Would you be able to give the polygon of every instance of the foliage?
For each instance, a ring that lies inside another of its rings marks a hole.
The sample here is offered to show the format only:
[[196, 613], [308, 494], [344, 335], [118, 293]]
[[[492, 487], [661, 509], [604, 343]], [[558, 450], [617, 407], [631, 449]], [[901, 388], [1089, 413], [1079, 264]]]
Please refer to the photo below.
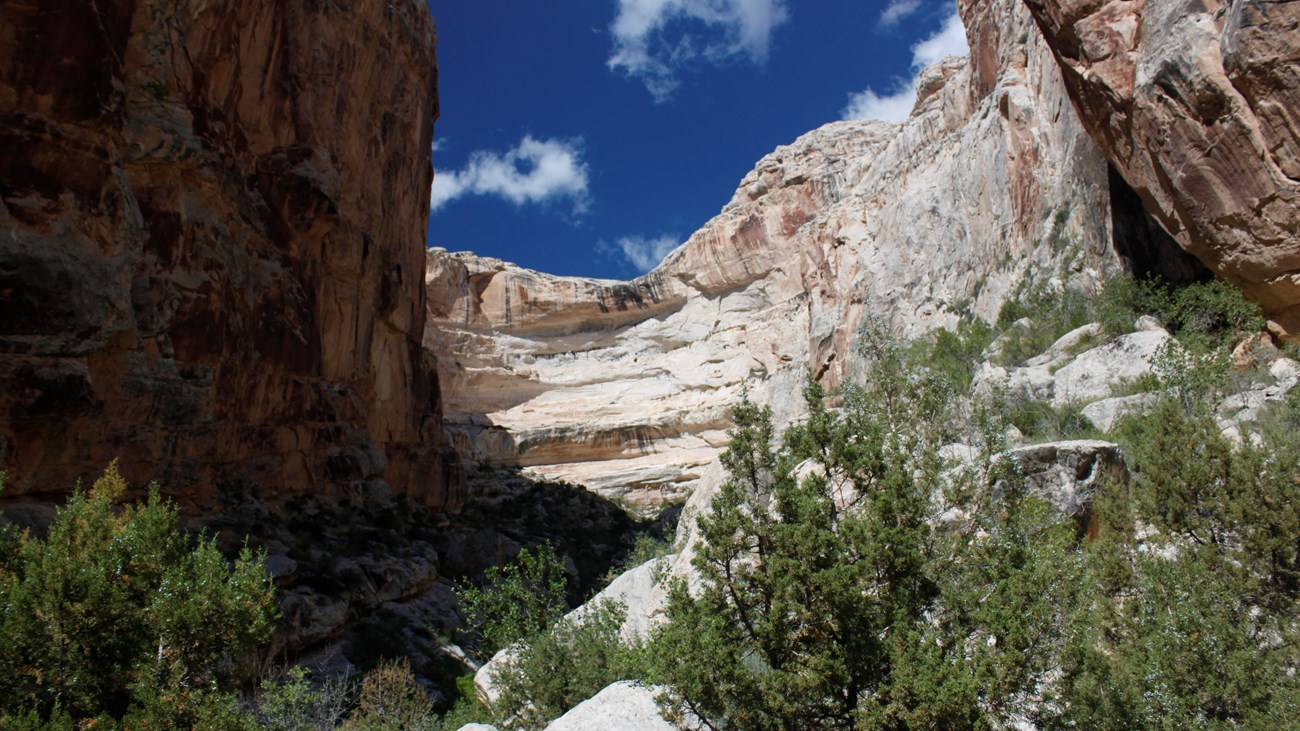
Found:
[[[566, 586], [563, 563], [547, 545], [521, 552], [514, 564], [486, 571], [483, 587], [462, 586], [457, 591], [475, 634], [480, 638], [479, 652], [486, 658], [496, 653], [491, 680], [499, 692], [491, 708], [483, 709], [473, 691], [472, 680], [460, 684], [460, 698], [442, 720], [443, 728], [460, 728], [451, 723], [490, 718], [502, 729], [539, 729], [616, 680], [638, 677], [639, 651], [623, 641], [619, 633], [627, 610], [615, 602], [600, 602], [586, 607], [575, 617], [563, 617]], [[663, 548], [648, 541], [640, 543], [643, 551], [658, 553]]]
[[[1103, 729], [1208, 728], [1268, 728], [1289, 723], [1300, 704], [1300, 684], [1292, 671], [1300, 657], [1297, 612], [1300, 595], [1296, 535], [1300, 535], [1300, 453], [1294, 432], [1265, 429], [1259, 444], [1233, 445], [1222, 436], [1207, 410], [1189, 411], [1172, 399], [1165, 399], [1147, 416], [1129, 419], [1122, 436], [1135, 474], [1130, 484], [1111, 484], [1099, 502], [1100, 526], [1097, 540], [1089, 547], [1080, 603], [1070, 624], [1057, 699], [1055, 724]], [[1281, 422], [1295, 418], [1293, 413], [1280, 415]]]
[[[1012, 704], [1024, 687], [1045, 672], [1035, 650], [1047, 644], [1056, 610], [1043, 590], [1060, 579], [1060, 572], [1037, 560], [1068, 541], [1040, 507], [1030, 510], [1013, 472], [992, 483], [986, 473], [968, 475], [969, 493], [999, 504], [984, 517], [991, 540], [971, 540], [972, 532], [939, 533], [933, 527], [934, 499], [945, 492], [942, 463], [935, 456], [951, 394], [942, 378], [911, 369], [898, 342], [877, 322], [863, 330], [864, 355], [872, 364], [868, 388], [845, 390], [841, 414], [825, 408], [826, 393], [814, 382], [805, 387], [808, 421], [787, 431], [782, 449], [774, 449], [770, 411], [744, 400], [734, 411], [736, 426], [723, 460], [729, 476], [699, 526], [705, 540], [694, 560], [702, 585], [692, 592], [679, 580], [671, 586], [666, 625], [650, 646], [657, 679], [671, 685], [664, 701], [671, 716], [697, 715], [713, 728], [808, 729], [976, 728], [986, 724], [988, 711]], [[1057, 538], [1034, 544], [1045, 531]]]
[[195, 546], [177, 530], [178, 509], [161, 499], [156, 484], [143, 505], [118, 505], [126, 486], [113, 463], [87, 494], [78, 488], [43, 540], [27, 535], [8, 541], [0, 576], [0, 704], [3, 709], [31, 708], [47, 719], [62, 712], [77, 720], [104, 714], [127, 719], [132, 728], [217, 727], [237, 728], [243, 723], [231, 695], [235, 665], [241, 654], [268, 639], [275, 619], [273, 586], [261, 560], [245, 550], [232, 567], [210, 540], [200, 539]]
[[1151, 364], [1158, 388], [1169, 396], [1187, 412], [1207, 410], [1223, 393], [1230, 381], [1231, 371], [1230, 355], [1225, 348], [1202, 349], [1185, 345], [1181, 341], [1171, 339], [1160, 345], [1153, 356]]
[[625, 557], [621, 560], [616, 568], [611, 569], [609, 579], [611, 580], [624, 572], [635, 568], [655, 559], [661, 558], [671, 553], [673, 546], [671, 541], [659, 539], [647, 534], [638, 534], [632, 548]]
[[418, 731], [433, 728], [436, 722], [431, 704], [425, 692], [416, 681], [406, 659], [382, 661], [362, 678], [357, 694], [357, 705], [341, 728], [345, 731], [391, 731], [397, 729]]
[[1097, 436], [1097, 431], [1090, 421], [1083, 415], [1079, 406], [1070, 404], [1055, 407], [1049, 402], [1021, 398], [1008, 400], [1004, 406], [1007, 421], [1028, 438], [1042, 441], [1091, 438]]
[[1008, 419], [1024, 430], [1051, 421], [1053, 437], [1085, 434], [1076, 410], [975, 407], [964, 443], [981, 446], [974, 464], [955, 468], [931, 457], [951, 426], [944, 368], [923, 366], [935, 340], [904, 353], [876, 322], [863, 332], [869, 385], [839, 393], [839, 410], [826, 408], [827, 394], [811, 382], [805, 392], [809, 416], [777, 445], [769, 411], [745, 400], [735, 410], [731, 444], [722, 457], [729, 476], [698, 528], [706, 541], [695, 553], [699, 587], [671, 584], [666, 623], [649, 648], [654, 680], [670, 687], [662, 700], [670, 717], [698, 716], [708, 728], [783, 729], [993, 728], [1028, 722], [1042, 728], [1155, 729], [1287, 726], [1300, 705], [1300, 456], [1300, 393], [1264, 411], [1255, 435], [1236, 445], [1223, 437], [1207, 404], [1226, 370], [1221, 348], [1203, 351], [1171, 344], [1156, 361], [1161, 396], [1150, 413], [1122, 421], [1118, 431], [1133, 478], [1105, 485], [1083, 516], [1063, 516], [1032, 492], [1012, 460], [1000, 456]]
[[289, 669], [281, 680], [263, 683], [256, 710], [260, 726], [267, 731], [316, 731], [320, 729], [332, 729], [339, 725], [348, 704], [348, 689], [346, 681], [327, 681], [319, 687], [310, 680], [308, 673], [304, 668], [295, 666]]
[[521, 551], [514, 562], [501, 567], [491, 567], [485, 572], [482, 585], [461, 584], [456, 591], [463, 611], [473, 629], [472, 636], [477, 642], [477, 653], [485, 659], [518, 640], [541, 632], [550, 627], [565, 611], [566, 582], [563, 562], [547, 544]]
[[956, 389], [964, 390], [969, 387], [985, 350], [992, 341], [993, 331], [986, 323], [977, 319], [964, 319], [959, 322], [956, 332], [943, 329], [934, 330], [909, 345], [909, 361], [917, 367], [929, 368], [947, 379]]
[[1126, 274], [1112, 278], [1104, 285], [1098, 297], [1097, 319], [1110, 334], [1130, 333], [1138, 316], [1152, 315], [1183, 341], [1200, 344], [1202, 350], [1225, 345], [1245, 334], [1262, 330], [1266, 324], [1258, 306], [1245, 298], [1240, 289], [1220, 279], [1176, 288], [1152, 278], [1136, 279]]
[[469, 674], [457, 678], [456, 683], [458, 695], [451, 707], [440, 719], [437, 728], [441, 731], [459, 731], [463, 726], [474, 723], [490, 724], [493, 719], [490, 712], [479, 702], [473, 674]]
[[1054, 287], [1050, 283], [1022, 288], [1004, 303], [999, 312], [995, 329], [1000, 333], [995, 343], [999, 360], [1002, 365], [1022, 365], [1027, 359], [1043, 352], [1062, 336], [1092, 321], [1093, 313], [1092, 302], [1084, 294], [1073, 289]]
[[527, 638], [510, 649], [509, 653], [497, 660], [492, 679], [500, 693], [491, 710], [499, 728], [511, 731], [530, 731], [544, 728], [553, 720], [615, 681], [640, 677], [639, 656], [637, 649], [624, 643], [619, 633], [626, 614], [625, 606], [611, 601], [599, 601], [587, 606], [580, 617], [562, 619], [546, 630]]

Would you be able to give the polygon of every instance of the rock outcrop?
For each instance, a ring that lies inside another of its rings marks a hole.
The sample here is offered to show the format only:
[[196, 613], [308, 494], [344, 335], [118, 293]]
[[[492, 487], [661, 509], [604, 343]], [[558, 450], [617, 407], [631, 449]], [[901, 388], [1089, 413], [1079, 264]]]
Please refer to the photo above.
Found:
[[655, 698], [663, 689], [627, 681], [610, 685], [591, 698], [579, 704], [546, 727], [546, 731], [604, 731], [608, 729], [619, 729], [623, 731], [673, 731], [679, 727], [662, 719]]
[[268, 491], [361, 487], [379, 479], [435, 508], [455, 508], [464, 495], [452, 453], [444, 449], [437, 378], [420, 342], [427, 312], [421, 283], [431, 170], [429, 151], [437, 106], [433, 24], [425, 4], [411, 0], [334, 3], [244, 3], [59, 0], [0, 5], [0, 456], [9, 477], [6, 492], [65, 491], [116, 457], [131, 480], [157, 479], [190, 504], [205, 504], [219, 491], [256, 483]]
[[1025, 0], [1060, 66], [1071, 97], [1093, 140], [1177, 241], [1216, 272], [1242, 287], [1248, 296], [1260, 302], [1283, 330], [1294, 335], [1300, 322], [1300, 3], [1269, 0]]
[[452, 441], [474, 462], [519, 464], [553, 479], [567, 479], [644, 505], [680, 498], [692, 490], [724, 441], [729, 409], [747, 388], [753, 399], [774, 405], [779, 421], [797, 415], [804, 373], [831, 383], [855, 376], [854, 334], [864, 315], [877, 312], [908, 335], [955, 322], [961, 313], [991, 318], [1013, 287], [1027, 278], [1070, 280], [1083, 287], [1114, 262], [1109, 171], [1075, 117], [1051, 55], [1019, 1], [999, 0], [965, 7], [974, 61], [951, 58], [923, 72], [916, 109], [905, 123], [835, 122], [805, 135], [760, 160], [721, 212], [647, 275], [625, 282], [556, 277], [471, 255], [431, 251], [426, 270], [431, 314], [425, 345], [439, 354], [439, 374]]

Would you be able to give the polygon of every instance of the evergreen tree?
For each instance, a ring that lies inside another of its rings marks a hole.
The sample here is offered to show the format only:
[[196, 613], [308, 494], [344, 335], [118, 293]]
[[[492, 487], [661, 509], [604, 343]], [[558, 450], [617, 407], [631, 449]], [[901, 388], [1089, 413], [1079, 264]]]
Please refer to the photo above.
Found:
[[156, 485], [143, 505], [119, 505], [126, 485], [113, 463], [87, 494], [78, 488], [43, 540], [26, 535], [4, 539], [0, 578], [0, 715], [26, 709], [29, 716], [120, 719], [130, 714], [132, 728], [212, 727], [237, 728], [245, 719], [232, 702], [230, 673], [239, 654], [269, 639], [275, 618], [273, 586], [262, 562], [245, 550], [232, 567], [210, 540], [200, 539], [195, 546], [178, 529], [178, 509], [161, 499]]

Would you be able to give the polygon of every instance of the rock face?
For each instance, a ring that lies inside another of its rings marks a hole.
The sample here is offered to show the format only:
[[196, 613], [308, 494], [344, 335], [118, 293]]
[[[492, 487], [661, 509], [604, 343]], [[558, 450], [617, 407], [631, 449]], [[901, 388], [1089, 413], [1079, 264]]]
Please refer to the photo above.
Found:
[[619, 729], [623, 731], [672, 731], [678, 727], [665, 720], [660, 716], [655, 696], [663, 690], [652, 686], [645, 686], [632, 682], [625, 681], [610, 685], [595, 696], [579, 704], [564, 715], [547, 726], [545, 731], [604, 731], [608, 729]]
[[431, 251], [426, 270], [431, 317], [425, 343], [433, 352], [454, 354], [438, 361], [452, 441], [473, 461], [514, 464], [646, 504], [687, 495], [724, 442], [729, 409], [747, 388], [754, 400], [773, 404], [779, 421], [796, 415], [805, 372], [830, 383], [855, 376], [854, 334], [865, 313], [878, 313], [908, 334], [955, 322], [961, 312], [992, 318], [1010, 290], [1027, 277], [1068, 279], [1083, 287], [1114, 262], [1109, 171], [1073, 114], [1054, 61], [1019, 1], [964, 4], [975, 61], [949, 59], [924, 71], [913, 117], [899, 125], [871, 122], [836, 122], [814, 131], [760, 160], [722, 212], [645, 276], [626, 282], [554, 277], [473, 255]]
[[1300, 3], [1262, 0], [1025, 0], [1061, 67], [1071, 97], [1094, 141], [1178, 242], [1217, 272], [1243, 287], [1287, 332], [1295, 334], [1300, 322]]
[[0, 6], [0, 384], [0, 465], [9, 472], [8, 492], [64, 491], [117, 456], [129, 480], [157, 479], [192, 503], [204, 503], [216, 490], [256, 483], [271, 491], [359, 485], [380, 479], [434, 507], [453, 508], [463, 499], [453, 455], [443, 445], [438, 383], [421, 344], [426, 312], [421, 276], [431, 168], [428, 154], [437, 106], [433, 24], [426, 6], [414, 0], [307, 3], [105, 2], [59, 0]]

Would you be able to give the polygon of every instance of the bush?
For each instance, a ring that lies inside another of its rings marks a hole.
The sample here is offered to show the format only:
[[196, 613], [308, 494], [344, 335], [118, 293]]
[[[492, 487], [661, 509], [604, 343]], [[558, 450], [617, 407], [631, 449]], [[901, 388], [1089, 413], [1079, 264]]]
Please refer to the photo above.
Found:
[[553, 720], [614, 682], [642, 677], [637, 648], [627, 646], [620, 637], [620, 629], [626, 614], [625, 607], [615, 602], [603, 601], [587, 606], [580, 618], [564, 618], [551, 627], [518, 643], [494, 670], [492, 679], [501, 692], [491, 711], [499, 728], [511, 731], [536, 731], [544, 728]]
[[532, 636], [547, 629], [565, 613], [566, 582], [563, 562], [547, 544], [521, 551], [514, 562], [501, 567], [491, 567], [484, 574], [481, 585], [461, 584], [456, 591], [462, 610], [469, 622], [471, 639], [475, 641], [479, 657], [486, 660], [503, 648], [523, 638]]
[[1263, 330], [1266, 324], [1258, 305], [1248, 300], [1237, 287], [1225, 281], [1217, 280], [1176, 288], [1153, 279], [1135, 279], [1126, 273], [1109, 280], [1098, 295], [1097, 319], [1110, 334], [1131, 333], [1137, 317], [1150, 314], [1186, 343], [1200, 345], [1202, 350], [1226, 345], [1246, 334]]
[[[1015, 474], [971, 476], [966, 492], [993, 501], [993, 484], [1001, 496], [982, 513], [987, 541], [970, 540], [978, 526], [948, 536], [933, 529], [936, 496], [945, 493], [944, 465], [934, 456], [945, 427], [950, 390], [909, 367], [888, 330], [869, 322], [863, 333], [864, 352], [871, 366], [867, 389], [846, 388], [840, 413], [825, 408], [825, 393], [814, 382], [805, 387], [808, 421], [787, 431], [782, 449], [775, 448], [769, 410], [743, 401], [735, 410], [731, 445], [721, 458], [729, 476], [698, 527], [705, 540], [694, 558], [701, 585], [689, 591], [680, 579], [671, 586], [666, 623], [649, 647], [657, 680], [671, 686], [663, 702], [670, 717], [699, 716], [712, 728], [779, 729], [975, 728], [988, 723], [988, 708], [1006, 707], [1042, 676], [1055, 605], [1047, 592], [1062, 574], [1034, 560], [1051, 555], [1049, 548], [1029, 550], [1053, 521], [1017, 519], [1032, 513]], [[797, 477], [796, 466], [810, 462], [816, 467]]]
[[912, 343], [909, 347], [909, 362], [917, 368], [927, 368], [946, 378], [954, 388], [963, 391], [968, 388], [982, 359], [983, 353], [992, 341], [993, 333], [991, 328], [980, 319], [964, 319], [959, 322], [956, 332], [943, 329], [935, 330]]
[[1015, 427], [1027, 438], [1045, 441], [1093, 438], [1099, 435], [1096, 429], [1076, 405], [1053, 406], [1051, 403], [1020, 398], [1013, 400], [1005, 404], [1005, 417], [1009, 424]]
[[[997, 319], [997, 328], [1001, 344], [999, 359], [1002, 365], [1022, 365], [1028, 359], [1045, 351], [1061, 336], [1092, 321], [1094, 314], [1089, 298], [1073, 289], [1041, 285], [1022, 290], [1003, 304]], [[1012, 327], [1023, 318], [1028, 318], [1027, 322], [1019, 326]]]
[[404, 730], [421, 731], [434, 728], [436, 721], [431, 704], [424, 690], [416, 681], [406, 659], [382, 661], [363, 677], [357, 692], [357, 706], [342, 726], [343, 731], [385, 731]]
[[[1300, 638], [1297, 625], [1300, 596], [1300, 551], [1295, 538], [1300, 528], [1300, 452], [1294, 431], [1264, 428], [1260, 444], [1235, 446], [1221, 435], [1209, 410], [1189, 411], [1172, 399], [1163, 399], [1149, 415], [1127, 419], [1120, 438], [1134, 474], [1131, 484], [1110, 484], [1099, 498], [1097, 539], [1088, 546], [1086, 568], [1061, 661], [1062, 677], [1046, 708], [1058, 710], [1051, 725], [1102, 729], [1267, 728], [1291, 725], [1300, 697], [1300, 683], [1294, 674]], [[1276, 417], [1283, 424], [1291, 418], [1285, 413]]]
[[262, 561], [245, 550], [232, 566], [210, 540], [200, 539], [195, 546], [177, 530], [178, 509], [161, 499], [156, 484], [143, 505], [118, 506], [126, 485], [113, 463], [87, 494], [78, 489], [59, 514], [44, 541], [27, 535], [5, 538], [4, 563], [0, 565], [0, 658], [0, 707], [9, 713], [22, 708], [35, 709], [43, 719], [65, 713], [78, 721], [105, 714], [113, 718], [134, 717], [133, 728], [240, 725], [232, 701], [236, 664], [243, 653], [268, 640], [276, 617], [273, 586]]
[[[1289, 727], [1300, 699], [1300, 490], [1300, 393], [1261, 415], [1258, 440], [1235, 445], [1222, 436], [1209, 408], [1188, 408], [1171, 385], [1148, 415], [1123, 420], [1118, 433], [1133, 476], [1129, 483], [1105, 482], [1087, 513], [1065, 517], [1033, 494], [1011, 460], [995, 459], [1006, 424], [997, 410], [976, 410], [977, 434], [963, 443], [985, 445], [980, 461], [966, 468], [935, 464], [936, 438], [950, 429], [943, 380], [900, 355], [884, 330], [870, 324], [864, 335], [870, 367], [866, 389], [847, 388], [833, 412], [817, 384], [806, 386], [809, 417], [776, 445], [769, 411], [746, 401], [737, 406], [732, 441], [722, 459], [729, 476], [698, 527], [707, 542], [696, 549], [697, 586], [671, 585], [666, 622], [649, 647], [654, 681], [669, 685], [663, 708], [674, 719], [697, 715], [709, 728], [810, 729], [998, 728], [1027, 723], [1042, 728], [1152, 729]], [[1075, 423], [1078, 412], [1023, 409], [1035, 422]], [[1166, 376], [1196, 384], [1197, 375]]]
[[258, 720], [262, 728], [268, 731], [315, 731], [335, 728], [342, 719], [349, 700], [347, 683], [343, 680], [329, 681], [318, 687], [312, 683], [306, 670], [300, 666], [289, 669], [281, 680], [264, 682], [256, 704]]

